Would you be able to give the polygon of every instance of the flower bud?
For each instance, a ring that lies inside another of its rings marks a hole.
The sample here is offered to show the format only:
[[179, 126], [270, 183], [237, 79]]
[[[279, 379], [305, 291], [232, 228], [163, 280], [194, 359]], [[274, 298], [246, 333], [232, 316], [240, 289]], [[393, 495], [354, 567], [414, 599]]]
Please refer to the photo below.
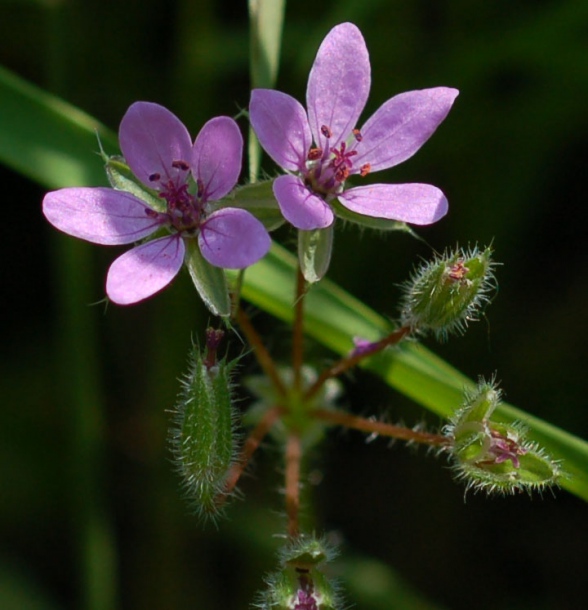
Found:
[[182, 380], [182, 387], [175, 409], [170, 435], [172, 453], [176, 467], [181, 477], [186, 494], [197, 510], [203, 517], [213, 517], [220, 511], [215, 500], [223, 490], [226, 475], [236, 457], [235, 414], [232, 402], [231, 365], [224, 360], [217, 360], [217, 350], [224, 331], [208, 329], [206, 347], [203, 354], [195, 345], [191, 355], [190, 370]]
[[461, 249], [438, 256], [434, 260], [422, 265], [404, 286], [401, 314], [401, 324], [419, 332], [433, 331], [439, 339], [444, 339], [451, 332], [463, 333], [468, 322], [477, 320], [482, 306], [489, 301], [489, 294], [494, 285], [493, 262], [491, 258], [492, 251], [489, 247], [481, 251], [475, 248], [467, 252]]
[[321, 566], [333, 558], [335, 554], [334, 550], [322, 540], [304, 536], [290, 543], [280, 551], [280, 570], [270, 575], [266, 579], [267, 589], [260, 594], [257, 606], [262, 610], [336, 610], [342, 607], [337, 587], [321, 572]]
[[508, 423], [490, 421], [491, 414], [500, 403], [500, 393], [493, 384], [481, 380], [475, 392], [466, 394], [464, 404], [456, 413], [443, 431], [449, 442], [450, 451], [454, 460], [454, 468], [457, 478], [466, 482], [468, 489], [483, 490], [489, 493], [495, 492], [512, 493], [523, 490], [530, 492], [554, 485], [562, 474], [559, 463], [549, 457], [539, 445], [526, 439], [527, 430], [520, 422]]

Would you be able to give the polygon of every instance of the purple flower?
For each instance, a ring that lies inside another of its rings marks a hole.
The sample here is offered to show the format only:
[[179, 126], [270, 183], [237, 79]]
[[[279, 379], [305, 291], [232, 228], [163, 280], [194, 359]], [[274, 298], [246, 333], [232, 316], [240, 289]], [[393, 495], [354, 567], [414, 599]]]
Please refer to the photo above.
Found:
[[373, 184], [345, 189], [347, 177], [357, 174], [364, 176], [371, 172], [390, 168], [411, 157], [428, 139], [447, 115], [459, 91], [443, 87], [403, 93], [390, 99], [382, 105], [360, 130], [355, 127], [367, 101], [370, 85], [370, 66], [368, 52], [361, 31], [352, 23], [343, 23], [332, 29], [321, 44], [309, 76], [307, 91], [308, 114], [297, 100], [281, 92], [263, 89], [253, 89], [250, 105], [250, 120], [262, 146], [277, 164], [291, 173], [277, 178], [273, 186], [275, 196], [286, 219], [298, 229], [307, 230], [326, 228], [333, 223], [334, 214], [329, 203], [336, 197], [342, 205], [357, 214], [418, 224], [429, 224], [441, 218], [447, 212], [447, 200], [438, 188], [425, 184]]
[[205, 124], [193, 144], [186, 128], [175, 115], [163, 107], [153, 103], [137, 102], [132, 104], [121, 121], [119, 132], [120, 146], [128, 166], [143, 184], [156, 191], [163, 203], [157, 211], [129, 192], [107, 188], [66, 188], [48, 193], [43, 199], [43, 213], [55, 227], [68, 234], [102, 245], [130, 244], [144, 238], [163, 228], [169, 233], [137, 246], [122, 255], [113, 262], [107, 274], [106, 292], [113, 302], [123, 305], [135, 303], [149, 297], [169, 284], [182, 267], [186, 250], [185, 241], [196, 239], [202, 256], [212, 265], [223, 268], [241, 269], [253, 264], [266, 254], [270, 245], [270, 238], [262, 224], [246, 210], [228, 207], [214, 210], [210, 203], [221, 199], [233, 189], [240, 175], [243, 143], [238, 126], [230, 117], [216, 117]]

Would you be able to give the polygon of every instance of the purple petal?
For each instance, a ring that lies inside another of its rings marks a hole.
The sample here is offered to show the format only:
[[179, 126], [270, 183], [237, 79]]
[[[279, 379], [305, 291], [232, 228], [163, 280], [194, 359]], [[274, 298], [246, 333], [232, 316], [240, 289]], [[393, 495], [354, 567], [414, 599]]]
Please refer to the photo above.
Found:
[[358, 154], [354, 159], [354, 166], [358, 168], [369, 162], [371, 171], [377, 171], [392, 167], [411, 157], [429, 138], [447, 115], [458, 93], [456, 89], [439, 87], [430, 89], [402, 93], [390, 99], [382, 105], [366, 123], [361, 130], [362, 140], [356, 147]]
[[342, 193], [338, 198], [342, 205], [356, 213], [368, 216], [389, 219], [420, 225], [426, 225], [437, 221], [447, 213], [448, 205], [447, 199], [441, 191], [432, 185], [415, 183], [398, 185], [380, 184], [374, 184], [353, 188]]
[[198, 135], [194, 144], [191, 160], [192, 171], [194, 178], [201, 181], [204, 188], [203, 197], [205, 201], [217, 200], [228, 194], [236, 184], [240, 174], [242, 162], [243, 140], [239, 129], [235, 121], [228, 117], [217, 117], [208, 121], [203, 127]]
[[177, 274], [183, 262], [185, 247], [181, 238], [176, 234], [157, 239], [138, 246], [120, 256], [112, 264], [108, 272], [106, 284], [106, 292], [111, 300], [120, 305], [134, 304], [156, 293], [168, 285]]
[[298, 101], [286, 94], [277, 91], [265, 89], [253, 89], [249, 109], [251, 122], [262, 147], [279, 166], [290, 171], [300, 171], [305, 168], [306, 156], [312, 144], [312, 138], [305, 110]]
[[127, 193], [108, 188], [96, 187], [72, 187], [47, 193], [43, 200], [43, 212], [48, 221], [58, 229], [70, 235], [95, 243], [106, 245], [115, 245], [135, 242], [152, 233], [162, 224], [162, 217], [135, 197]]
[[324, 125], [333, 132], [328, 144], [332, 147], [337, 146], [340, 141], [347, 138], [355, 127], [367, 100], [370, 87], [370, 65], [368, 52], [362, 34], [356, 26], [350, 23], [343, 23], [333, 28], [322, 42], [310, 73], [307, 90], [307, 104], [310, 127], [315, 141], [324, 149], [326, 145], [325, 137], [320, 131]]
[[132, 171], [143, 183], [152, 188], [159, 189], [160, 180], [172, 180], [178, 185], [186, 181], [192, 152], [192, 143], [190, 135], [183, 123], [171, 112], [158, 104], [147, 102], [136, 102], [129, 107], [120, 124], [119, 133], [120, 146], [126, 161]]
[[321, 198], [310, 191], [297, 176], [283, 175], [274, 180], [273, 191], [284, 217], [295, 227], [302, 230], [311, 230], [325, 228], [331, 225], [334, 219], [334, 215], [329, 205]]
[[271, 240], [262, 223], [251, 214], [243, 209], [231, 208], [223, 208], [209, 216], [201, 227], [198, 240], [200, 249], [203, 256], [208, 262], [215, 266], [228, 269], [241, 269], [249, 266], [261, 259], [269, 251]]

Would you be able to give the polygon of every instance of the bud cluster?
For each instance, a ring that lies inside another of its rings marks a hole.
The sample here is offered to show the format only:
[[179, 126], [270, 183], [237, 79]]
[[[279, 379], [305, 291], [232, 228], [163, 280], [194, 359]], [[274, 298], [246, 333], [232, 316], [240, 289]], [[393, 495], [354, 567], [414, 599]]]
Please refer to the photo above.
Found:
[[224, 359], [218, 360], [217, 350], [224, 331], [208, 329], [205, 350], [201, 351], [197, 346], [193, 347], [189, 371], [182, 380], [182, 387], [174, 412], [174, 416], [170, 432], [170, 443], [176, 468], [180, 475], [187, 496], [201, 516], [214, 518], [220, 510], [217, 500], [223, 490], [227, 474], [236, 457], [235, 411], [233, 405], [231, 374], [233, 366]]
[[495, 265], [491, 258], [492, 250], [488, 247], [483, 250], [476, 248], [466, 251], [459, 248], [452, 252], [447, 252], [422, 265], [403, 286], [403, 296], [401, 306], [401, 323], [415, 331], [422, 332], [432, 331], [439, 339], [445, 339], [449, 333], [463, 333], [468, 322], [477, 320], [481, 310], [488, 301], [491, 292], [495, 285], [493, 269]]
[[530, 492], [534, 490], [542, 490], [555, 484], [561, 476], [560, 464], [549, 457], [537, 443], [527, 440], [527, 430], [520, 422], [508, 423], [490, 421], [490, 417], [500, 403], [501, 394], [494, 384], [481, 379], [475, 391], [466, 393], [464, 404], [455, 414], [442, 431], [449, 441], [449, 449], [454, 461], [454, 468], [457, 478], [466, 482], [468, 489], [482, 490], [488, 493], [513, 493], [523, 490]]

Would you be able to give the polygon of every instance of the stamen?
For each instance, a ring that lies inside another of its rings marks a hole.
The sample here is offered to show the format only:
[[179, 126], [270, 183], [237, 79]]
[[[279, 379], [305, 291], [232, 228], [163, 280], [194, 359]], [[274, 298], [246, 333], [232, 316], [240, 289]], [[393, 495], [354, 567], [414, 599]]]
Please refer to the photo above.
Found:
[[338, 182], [342, 183], [343, 182], [348, 178], [350, 174], [350, 170], [349, 169], [346, 165], [342, 165], [335, 170], [335, 178]]
[[182, 160], [174, 160], [171, 164], [173, 168], [182, 170], [183, 171], [188, 171], [189, 169], [189, 164], [186, 162]]
[[152, 182], [159, 181], [161, 177], [162, 176], [158, 173], [156, 172], [149, 175], [149, 181]]
[[466, 267], [463, 260], [458, 260], [450, 269], [448, 276], [451, 279], [456, 281], [463, 280], [468, 272], [469, 272], [469, 268]]
[[360, 142], [362, 141], [363, 137], [359, 129], [353, 129], [352, 132], [356, 140], [356, 141]]
[[322, 126], [321, 127], [321, 131], [322, 135], [326, 138], [328, 138], [332, 137], [332, 132], [330, 128], [328, 126], [324, 125]]
[[371, 171], [371, 167], [370, 163], [366, 163], [360, 167], [360, 175], [361, 177], [365, 177]]
[[204, 184], [202, 180], [203, 179], [198, 178], [196, 181], [197, 189], [197, 197], [200, 198], [203, 196], [204, 190]]
[[318, 148], [311, 148], [309, 151], [307, 156], [307, 160], [312, 161], [313, 161], [317, 160], [321, 158], [323, 154], [323, 150], [322, 149], [317, 147]]

